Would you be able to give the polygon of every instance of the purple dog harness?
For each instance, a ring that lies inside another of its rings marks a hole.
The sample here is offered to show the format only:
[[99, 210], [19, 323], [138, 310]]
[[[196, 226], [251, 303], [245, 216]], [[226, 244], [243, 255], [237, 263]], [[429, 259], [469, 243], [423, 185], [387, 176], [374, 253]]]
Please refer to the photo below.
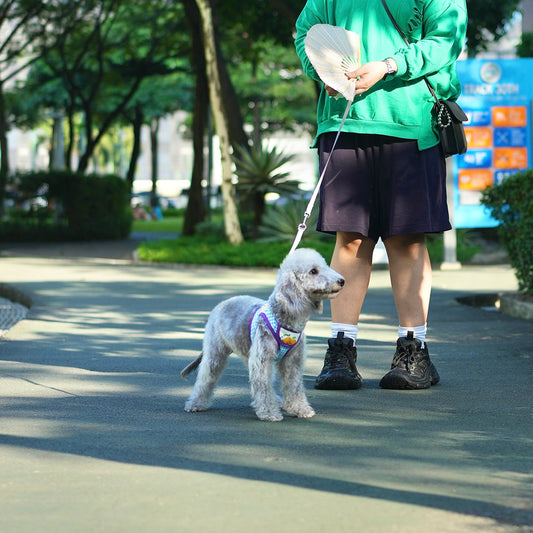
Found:
[[257, 328], [259, 319], [262, 318], [272, 333], [278, 344], [278, 352], [275, 360], [278, 361], [282, 359], [300, 340], [302, 332], [297, 332], [281, 326], [267, 303], [259, 308], [257, 310], [252, 317], [249, 328], [250, 332], [250, 336], [253, 343]]

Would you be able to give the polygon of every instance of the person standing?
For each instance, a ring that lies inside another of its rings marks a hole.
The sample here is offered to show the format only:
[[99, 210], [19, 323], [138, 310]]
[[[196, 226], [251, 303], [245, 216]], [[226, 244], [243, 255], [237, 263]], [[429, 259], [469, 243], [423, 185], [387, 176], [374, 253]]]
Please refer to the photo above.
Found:
[[[389, 17], [383, 4], [378, 0], [308, 0], [296, 23], [295, 47], [306, 74], [322, 84], [317, 106], [317, 132], [314, 147], [318, 148], [320, 170], [332, 154], [320, 191], [318, 230], [337, 235], [330, 266], [345, 278], [345, 288], [331, 304], [332, 324], [323, 368], [315, 382], [317, 389], [359, 389], [363, 382], [356, 366], [357, 354], [356, 344], [360, 314], [370, 281], [373, 251], [378, 239], [382, 239], [388, 255], [391, 284], [399, 320], [398, 337], [391, 367], [379, 383], [383, 389], [424, 389], [439, 382], [440, 377], [429, 355], [426, 337], [432, 273], [425, 238], [425, 233], [438, 233], [451, 229], [446, 198], [446, 167], [432, 110], [435, 102], [423, 78], [427, 77], [440, 99], [455, 100], [460, 96], [460, 86], [454, 65], [464, 46], [467, 21], [466, 0], [386, 0], [388, 8], [411, 44], [406, 44]], [[361, 67], [348, 75], [356, 83], [356, 94], [334, 151], [332, 147], [347, 103], [332, 88], [323, 84], [305, 52], [304, 40], [309, 29], [316, 24], [329, 24], [353, 31], [361, 37]]]

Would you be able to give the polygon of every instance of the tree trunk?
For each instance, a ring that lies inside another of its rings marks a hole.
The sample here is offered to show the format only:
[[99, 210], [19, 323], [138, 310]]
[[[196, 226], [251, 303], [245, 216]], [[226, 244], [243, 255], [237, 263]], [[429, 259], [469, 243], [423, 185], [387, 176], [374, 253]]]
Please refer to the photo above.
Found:
[[231, 244], [239, 244], [244, 241], [238, 217], [234, 185], [232, 181], [233, 176], [228, 124], [222, 100], [220, 77], [218, 68], [216, 46], [213, 26], [211, 6], [209, 0], [196, 0], [202, 20], [204, 39], [205, 56], [211, 106], [216, 132], [219, 138], [221, 156], [223, 209], [226, 237]]
[[159, 123], [159, 119], [153, 119], [151, 125], [150, 131], [151, 149], [151, 179], [152, 183], [151, 194], [151, 205], [155, 207], [157, 200], [157, 183], [159, 171], [158, 170], [158, 143]]
[[217, 54], [217, 64], [220, 75], [221, 100], [227, 120], [229, 140], [234, 149], [234, 152], [237, 152], [237, 146], [248, 146], [248, 137], [244, 130], [244, 125], [238, 97], [228, 71], [220, 46], [219, 40], [217, 38], [215, 42]]
[[63, 113], [60, 111], [54, 114], [53, 120], [52, 141], [52, 146], [50, 158], [50, 169], [55, 170], [64, 170], [65, 168], [64, 134], [63, 123], [64, 118]]
[[[254, 97], [253, 102], [253, 130], [252, 139], [253, 143], [256, 147], [260, 147], [261, 143], [261, 133], [260, 126], [261, 120], [258, 103], [258, 98]], [[251, 82], [255, 85], [257, 82], [257, 60], [252, 61], [252, 78]]]
[[67, 116], [69, 128], [68, 139], [65, 156], [65, 165], [67, 170], [72, 170], [72, 156], [74, 148], [75, 135], [74, 112], [71, 107], [67, 107]]
[[202, 181], [204, 177], [204, 135], [207, 123], [209, 102], [204, 50], [202, 35], [202, 26], [198, 8], [194, 0], [188, 0], [183, 2], [190, 23], [192, 38], [192, 64], [194, 65], [196, 77], [195, 100], [192, 129], [193, 135], [193, 165], [187, 205], [182, 231], [183, 235], [194, 235], [197, 224], [205, 219], [206, 211], [202, 193]]
[[9, 169], [8, 140], [7, 139], [7, 126], [5, 104], [3, 89], [3, 84], [0, 83], [0, 218], [4, 213], [4, 204], [7, 180]]
[[130, 193], [133, 191], [133, 184], [136, 166], [141, 148], [141, 129], [143, 122], [143, 115], [141, 107], [137, 106], [135, 110], [135, 117], [132, 124], [133, 132], [133, 145], [128, 170], [126, 176], [126, 180], [128, 184]]

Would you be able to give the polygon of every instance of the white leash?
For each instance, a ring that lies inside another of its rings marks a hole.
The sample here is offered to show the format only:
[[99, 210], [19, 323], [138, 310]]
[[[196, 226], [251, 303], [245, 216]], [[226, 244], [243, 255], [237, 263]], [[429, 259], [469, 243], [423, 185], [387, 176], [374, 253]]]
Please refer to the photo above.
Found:
[[298, 226], [298, 230], [294, 241], [289, 253], [291, 253], [297, 248], [300, 243], [304, 233], [307, 228], [306, 222], [310, 217], [317, 197], [326, 171], [343, 127], [353, 100], [353, 98], [348, 101], [341, 123], [330, 152], [316, 186], [304, 213], [303, 221]]

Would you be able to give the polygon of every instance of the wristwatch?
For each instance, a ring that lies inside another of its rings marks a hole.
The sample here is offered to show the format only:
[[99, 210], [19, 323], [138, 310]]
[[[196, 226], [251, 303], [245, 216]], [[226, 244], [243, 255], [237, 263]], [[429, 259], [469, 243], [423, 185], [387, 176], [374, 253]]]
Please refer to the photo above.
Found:
[[389, 76], [393, 74], [395, 74], [396, 70], [393, 67], [392, 62], [390, 58], [386, 58], [388, 59], [382, 60], [386, 65], [387, 69], [387, 73], [384, 75], [383, 79], [385, 79]]

